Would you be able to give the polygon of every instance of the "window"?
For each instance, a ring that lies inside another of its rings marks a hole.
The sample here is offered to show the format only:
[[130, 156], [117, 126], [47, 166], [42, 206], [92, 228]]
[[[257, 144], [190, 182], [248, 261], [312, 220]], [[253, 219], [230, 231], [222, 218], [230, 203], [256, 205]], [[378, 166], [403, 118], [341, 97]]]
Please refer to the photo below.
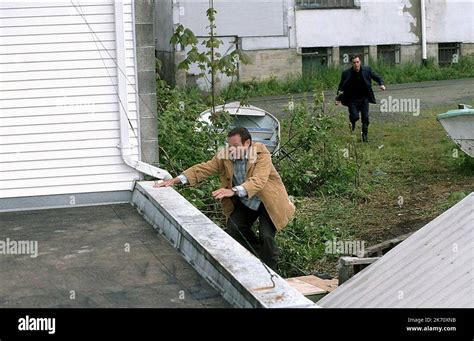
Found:
[[361, 60], [362, 64], [367, 64], [368, 62], [368, 46], [341, 46], [339, 50], [340, 52], [340, 65], [348, 67], [352, 65], [351, 64], [350, 56], [354, 54], [357, 54], [361, 56]]
[[400, 62], [400, 45], [378, 45], [377, 48], [377, 59], [379, 62], [392, 65], [401, 63]]
[[332, 49], [325, 47], [308, 47], [301, 49], [302, 58], [303, 74], [304, 75], [310, 74], [315, 72], [319, 69], [327, 67], [330, 62], [331, 58], [331, 53]]
[[439, 43], [438, 46], [438, 61], [440, 66], [448, 66], [452, 64], [453, 63], [457, 63], [459, 59], [460, 55], [460, 43]]
[[359, 8], [358, 3], [360, 2], [356, 0], [296, 0], [296, 5], [297, 9], [324, 9], [345, 8]]

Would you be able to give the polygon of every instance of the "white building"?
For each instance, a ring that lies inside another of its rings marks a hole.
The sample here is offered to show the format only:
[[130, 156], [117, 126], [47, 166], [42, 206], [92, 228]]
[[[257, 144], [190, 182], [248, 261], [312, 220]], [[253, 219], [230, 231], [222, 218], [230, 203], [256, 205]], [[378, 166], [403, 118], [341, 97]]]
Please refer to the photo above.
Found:
[[[280, 78], [308, 71], [321, 66], [346, 64], [351, 53], [364, 55], [364, 61], [382, 59], [390, 63], [421, 62], [423, 58], [431, 58], [442, 64], [453, 62], [460, 56], [474, 53], [474, 26], [471, 18], [474, 11], [474, 2], [469, 0], [213, 0], [217, 14], [217, 34], [225, 43], [221, 53], [238, 47], [251, 57], [252, 65], [240, 65], [239, 80], [244, 81], [274, 77]], [[207, 36], [205, 12], [210, 0], [157, 0], [155, 33], [157, 57], [163, 60], [165, 66], [164, 75], [167, 80], [180, 84], [193, 83], [198, 70], [192, 69], [187, 74], [176, 72], [175, 67], [183, 58], [183, 52], [168, 43], [174, 29], [179, 23], [189, 28], [200, 38]]]
[[146, 174], [159, 177], [165, 174], [149, 163], [157, 165], [156, 98], [153, 35], [144, 33], [153, 31], [153, 12], [146, 8], [154, 5], [149, 0], [136, 4], [131, 0], [116, 2], [112, 0], [82, 0], [16, 1], [2, 0], [0, 4], [0, 211], [31, 208], [74, 205], [107, 202], [128, 202], [135, 182]]

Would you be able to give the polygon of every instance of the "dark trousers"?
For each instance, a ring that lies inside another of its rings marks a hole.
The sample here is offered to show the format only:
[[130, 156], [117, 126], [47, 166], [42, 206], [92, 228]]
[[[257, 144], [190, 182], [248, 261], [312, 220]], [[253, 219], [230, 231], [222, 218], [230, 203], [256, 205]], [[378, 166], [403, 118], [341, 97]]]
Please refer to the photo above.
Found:
[[[279, 250], [275, 240], [276, 229], [262, 202], [259, 209], [255, 211], [242, 204], [237, 198], [234, 202], [235, 209], [229, 218], [227, 224], [227, 233], [242, 245], [262, 260], [266, 265], [275, 270], [278, 260], [279, 254]], [[252, 227], [257, 218], [259, 219], [258, 238], [253, 231]]]
[[349, 118], [352, 125], [352, 130], [356, 129], [355, 128], [355, 124], [359, 119], [359, 112], [362, 117], [362, 132], [367, 135], [369, 123], [369, 102], [368, 98], [364, 98], [360, 99], [355, 99], [350, 101], [348, 105], [349, 114]]

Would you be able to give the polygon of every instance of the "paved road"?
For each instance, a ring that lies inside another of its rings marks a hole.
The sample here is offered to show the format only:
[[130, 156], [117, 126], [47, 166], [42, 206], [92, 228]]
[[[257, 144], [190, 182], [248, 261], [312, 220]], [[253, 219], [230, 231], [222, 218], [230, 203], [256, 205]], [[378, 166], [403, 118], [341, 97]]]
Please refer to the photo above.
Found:
[[[399, 101], [400, 106], [406, 106], [410, 102], [415, 110], [418, 104], [421, 110], [421, 117], [423, 114], [422, 110], [436, 107], [447, 106], [452, 106], [453, 109], [457, 108], [457, 103], [463, 103], [474, 104], [474, 78], [466, 78], [468, 79], [451, 80], [387, 85], [387, 91], [381, 92], [374, 82], [375, 95], [379, 104], [370, 106], [371, 122], [394, 120], [404, 120], [409, 117], [414, 117], [413, 113], [405, 112], [395, 112], [394, 108], [396, 101], [405, 100], [404, 104]], [[260, 107], [280, 117], [284, 116], [284, 110], [292, 96], [295, 102], [305, 99], [310, 103], [313, 95], [307, 94], [299, 94], [279, 96], [271, 96], [252, 98], [249, 102], [253, 105]], [[335, 91], [328, 91], [324, 93], [331, 106], [334, 104], [334, 95]], [[388, 111], [381, 111], [381, 103], [386, 103]], [[347, 107], [339, 107], [343, 111], [347, 112]], [[388, 107], [391, 102], [392, 108]]]

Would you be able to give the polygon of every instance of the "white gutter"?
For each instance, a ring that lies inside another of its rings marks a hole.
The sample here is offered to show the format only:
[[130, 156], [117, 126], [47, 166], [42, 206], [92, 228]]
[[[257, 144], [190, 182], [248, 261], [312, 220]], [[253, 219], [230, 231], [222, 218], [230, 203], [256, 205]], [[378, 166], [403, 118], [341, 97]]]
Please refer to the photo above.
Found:
[[421, 14], [421, 25], [422, 55], [422, 59], [423, 63], [425, 63], [427, 59], [426, 30], [426, 15], [425, 0], [420, 0]]
[[[115, 26], [117, 69], [117, 90], [119, 102], [120, 132], [120, 148], [123, 161], [129, 166], [140, 172], [159, 179], [163, 179], [167, 180], [172, 178], [171, 174], [165, 170], [141, 161], [132, 157], [131, 150], [139, 145], [139, 137], [136, 133], [136, 145], [130, 142], [130, 125], [128, 116], [127, 79], [125, 72], [126, 68], [125, 57], [125, 48], [123, 6], [123, 2], [119, 1], [114, 1], [115, 13]], [[134, 4], [132, 0], [132, 9]], [[137, 97], [139, 92], [136, 91]]]

